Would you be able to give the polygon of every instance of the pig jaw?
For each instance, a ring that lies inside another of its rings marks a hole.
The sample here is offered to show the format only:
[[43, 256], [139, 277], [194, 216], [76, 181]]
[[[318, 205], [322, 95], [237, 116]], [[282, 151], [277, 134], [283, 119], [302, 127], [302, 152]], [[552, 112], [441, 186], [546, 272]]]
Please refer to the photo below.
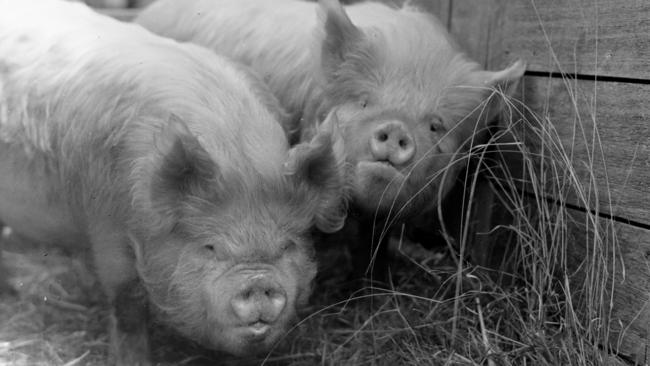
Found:
[[435, 194], [439, 186], [439, 179], [428, 180], [416, 178], [419, 172], [412, 171], [403, 173], [386, 163], [374, 161], [361, 161], [356, 164], [355, 175], [356, 184], [353, 197], [356, 207], [362, 211], [373, 215], [405, 218], [417, 214], [426, 209], [435, 198]]
[[329, 124], [337, 124], [342, 131], [341, 136], [347, 161], [353, 167], [351, 171], [353, 184], [352, 199], [357, 209], [370, 215], [387, 216], [405, 218], [416, 215], [433, 207], [439, 190], [442, 184], [443, 194], [448, 190], [448, 182], [454, 175], [450, 173], [445, 176], [445, 171], [454, 168], [450, 163], [454, 152], [457, 148], [457, 143], [453, 137], [443, 131], [432, 132], [427, 119], [413, 119], [398, 110], [360, 108], [353, 104], [348, 103], [331, 107], [332, 111], [319, 128], [329, 129]]

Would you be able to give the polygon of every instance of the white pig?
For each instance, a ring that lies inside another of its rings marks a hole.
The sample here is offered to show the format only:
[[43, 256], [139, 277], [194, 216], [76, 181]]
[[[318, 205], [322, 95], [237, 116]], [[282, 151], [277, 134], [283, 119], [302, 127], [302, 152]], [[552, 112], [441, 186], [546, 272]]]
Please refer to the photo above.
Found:
[[113, 358], [119, 365], [149, 364], [147, 329], [149, 313], [189, 338], [215, 349], [241, 354], [265, 351], [278, 340], [295, 317], [296, 309], [307, 301], [316, 270], [309, 233], [313, 226], [329, 232], [339, 229], [345, 218], [346, 175], [343, 153], [334, 142], [337, 131], [324, 131], [290, 150], [284, 131], [267, 104], [274, 98], [236, 64], [196, 45], [182, 44], [152, 34], [138, 25], [125, 24], [93, 12], [83, 4], [53, 0], [0, 0], [0, 221], [22, 236], [36, 241], [92, 250], [96, 272], [112, 304], [111, 341]]

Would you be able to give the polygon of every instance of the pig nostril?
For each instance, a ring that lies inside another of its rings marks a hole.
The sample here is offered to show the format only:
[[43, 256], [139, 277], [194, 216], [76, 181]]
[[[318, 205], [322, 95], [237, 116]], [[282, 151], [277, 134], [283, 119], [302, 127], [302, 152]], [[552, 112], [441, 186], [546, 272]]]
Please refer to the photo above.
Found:
[[404, 139], [400, 139], [399, 142], [399, 146], [404, 149], [405, 148], [408, 146], [408, 142]]
[[388, 140], [388, 135], [385, 133], [380, 133], [378, 137], [378, 139], [380, 142], [384, 142]]

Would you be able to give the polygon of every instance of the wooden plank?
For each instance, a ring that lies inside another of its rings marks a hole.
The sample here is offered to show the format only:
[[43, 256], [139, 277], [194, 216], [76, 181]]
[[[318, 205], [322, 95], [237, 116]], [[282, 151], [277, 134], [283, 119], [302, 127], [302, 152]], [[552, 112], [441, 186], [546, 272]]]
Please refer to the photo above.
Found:
[[[538, 120], [551, 122], [538, 122], [530, 115], [526, 115], [526, 121], [514, 129], [520, 139], [524, 139], [532, 154], [541, 154], [545, 156], [565, 157], [566, 163], [552, 165], [550, 159], [538, 159], [536, 164], [543, 164], [545, 176], [535, 187], [541, 187], [550, 198], [557, 199], [566, 198], [568, 203], [591, 210], [595, 210], [641, 223], [650, 223], [650, 124], [648, 120], [650, 113], [650, 85], [644, 85], [610, 82], [599, 82], [539, 77], [526, 77], [523, 81], [523, 96], [519, 96], [535, 113]], [[505, 155], [515, 177], [521, 177], [528, 182], [532, 181], [530, 175], [522, 173], [522, 154], [511, 153]], [[545, 138], [541, 139], [530, 131], [539, 130], [545, 125]], [[503, 151], [513, 145], [504, 145]], [[541, 168], [535, 172], [541, 176]]]
[[[602, 345], [609, 344], [610, 350], [645, 365], [646, 347], [650, 347], [650, 230], [637, 227], [569, 208], [565, 208], [549, 203], [549, 214], [534, 219], [546, 221], [546, 225], [539, 225], [532, 229], [524, 229], [522, 241], [528, 241], [527, 233], [536, 236], [546, 236], [545, 245], [537, 240], [531, 245], [518, 245], [511, 227], [524, 226], [514, 216], [525, 214], [522, 210], [512, 210], [494, 200], [492, 206], [491, 231], [482, 233], [486, 238], [480, 246], [470, 246], [469, 250], [473, 263], [495, 269], [505, 269], [506, 273], [513, 270], [522, 275], [521, 268], [509, 261], [515, 260], [513, 253], [527, 246], [524, 254], [536, 264], [554, 272], [554, 287], [558, 289], [560, 299], [571, 298], [565, 304], [563, 310], [568, 318], [576, 314], [577, 328], [566, 329], [567, 332], [576, 331], [580, 337], [586, 337]], [[523, 203], [537, 208], [533, 198], [524, 198]], [[535, 270], [527, 267], [523, 272]], [[567, 319], [569, 325], [574, 323]]]
[[[549, 205], [549, 213], [544, 216], [537, 216], [533, 213], [534, 220], [545, 220], [547, 225], [537, 225], [531, 229], [524, 229], [521, 240], [528, 241], [533, 237], [547, 237], [544, 243], [538, 238], [531, 245], [519, 245], [512, 227], [526, 227], [516, 216], [529, 215], [523, 207], [506, 207], [498, 200], [485, 201], [477, 199], [473, 205], [475, 210], [471, 224], [472, 232], [466, 251], [474, 264], [497, 270], [494, 274], [515, 270], [518, 276], [523, 275], [516, 261], [524, 254], [532, 261], [555, 274], [554, 287], [560, 291], [560, 300], [570, 296], [571, 302], [566, 301], [564, 310], [567, 317], [577, 313], [577, 328], [565, 330], [579, 332], [579, 337], [587, 337], [601, 344], [609, 344], [610, 350], [644, 365], [646, 347], [650, 347], [650, 230], [626, 224], [574, 209], [564, 208], [542, 200], [542, 204]], [[533, 197], [523, 197], [522, 204], [532, 212], [537, 205]], [[476, 227], [475, 219], [489, 223], [488, 227]], [[491, 210], [492, 216], [488, 219], [477, 217]], [[484, 191], [476, 197], [491, 198]], [[513, 254], [527, 246], [526, 253]], [[503, 191], [496, 190], [495, 195], [504, 195]], [[450, 232], [453, 237], [458, 239], [458, 233]], [[481, 184], [479, 189], [485, 190], [487, 185]], [[524, 271], [535, 271], [527, 267]], [[511, 192], [518, 197], [519, 192]]]
[[[504, 65], [514, 58], [524, 58], [528, 63], [528, 69], [535, 71], [549, 71], [641, 79], [650, 79], [650, 1], [582, 0], [556, 0], [552, 1], [526, 0], [493, 0], [498, 3], [495, 7], [498, 18], [491, 21], [497, 26], [481, 28], [490, 32], [488, 65], [498, 67]], [[483, 0], [462, 0], [473, 2], [479, 7]]]
[[494, 22], [499, 18], [497, 14], [497, 7], [500, 3], [493, 0], [452, 0], [449, 24], [449, 30], [464, 51], [474, 60], [486, 67], [489, 55], [488, 50], [491, 29], [496, 26]]
[[[575, 221], [569, 241], [567, 261], [569, 269], [576, 271], [568, 274], [574, 305], [581, 311], [585, 311], [586, 318], [596, 324], [600, 322], [604, 332], [609, 328], [609, 334], [600, 333], [609, 339], [610, 347], [616, 352], [627, 356], [640, 364], [645, 362], [646, 350], [650, 345], [650, 230], [640, 228], [585, 214], [578, 211], [568, 210]], [[599, 227], [597, 235], [593, 227]], [[599, 306], [603, 307], [597, 312]]]

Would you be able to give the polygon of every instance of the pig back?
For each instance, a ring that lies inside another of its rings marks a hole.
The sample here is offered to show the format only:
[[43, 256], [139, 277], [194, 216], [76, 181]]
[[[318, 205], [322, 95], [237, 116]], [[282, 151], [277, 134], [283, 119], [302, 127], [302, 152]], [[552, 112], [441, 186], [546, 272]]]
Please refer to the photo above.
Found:
[[[42, 211], [45, 217], [29, 219], [44, 222], [57, 216], [70, 218], [47, 226], [58, 227], [85, 226], [89, 216], [124, 214], [129, 210], [132, 188], [130, 178], [133, 162], [152, 158], [157, 148], [156, 136], [173, 115], [184, 121], [191, 134], [196, 135], [224, 174], [280, 176], [288, 145], [281, 128], [251, 90], [246, 77], [228, 62], [208, 51], [192, 45], [184, 45], [155, 36], [138, 26], [125, 24], [96, 14], [83, 5], [43, 0], [27, 2], [0, 2], [0, 129], [1, 148], [13, 151], [2, 156], [3, 172], [20, 165], [20, 174], [6, 174], [14, 180], [3, 180], [2, 187], [16, 187], [21, 181], [45, 182], [37, 187], [25, 186], [43, 192], [32, 196], [44, 210], [33, 208], [17, 216], [13, 226], [21, 226], [20, 220], [35, 211]], [[45, 11], [31, 12], [35, 6], [46, 8]], [[7, 211], [16, 211], [15, 207], [7, 205]]]
[[318, 68], [318, 59], [312, 54], [319, 51], [320, 44], [315, 39], [318, 21], [318, 5], [312, 2], [289, 0], [268, 1], [248, 0], [193, 0], [180, 2], [172, 0], [161, 0], [144, 9], [134, 21], [155, 33], [181, 41], [199, 44], [251, 67], [270, 88], [285, 109], [290, 113], [292, 122], [299, 119], [309, 98], [317, 87], [315, 72]]

